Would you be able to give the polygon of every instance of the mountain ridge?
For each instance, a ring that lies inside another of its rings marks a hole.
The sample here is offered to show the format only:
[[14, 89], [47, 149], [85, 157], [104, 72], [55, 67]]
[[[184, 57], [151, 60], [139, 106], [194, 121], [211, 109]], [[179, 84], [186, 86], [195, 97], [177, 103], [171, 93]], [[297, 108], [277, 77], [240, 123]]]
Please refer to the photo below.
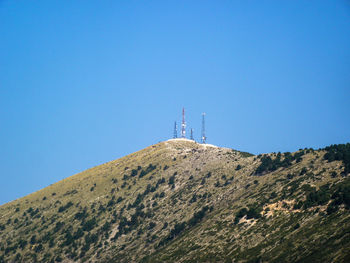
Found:
[[[349, 258], [349, 252], [345, 249], [349, 242], [350, 221], [348, 200], [349, 178], [347, 172], [349, 145], [327, 147], [319, 150], [305, 149], [292, 153], [275, 153], [255, 155], [210, 145], [205, 145], [182, 139], [172, 139], [151, 146], [123, 157], [86, 170], [24, 197], [0, 206], [0, 262], [175, 262], [251, 262], [255, 261], [278, 262], [282, 259], [289, 262], [304, 261], [308, 259], [344, 262]], [[324, 242], [310, 242], [314, 231]], [[328, 244], [330, 248], [326, 249], [324, 244]]]

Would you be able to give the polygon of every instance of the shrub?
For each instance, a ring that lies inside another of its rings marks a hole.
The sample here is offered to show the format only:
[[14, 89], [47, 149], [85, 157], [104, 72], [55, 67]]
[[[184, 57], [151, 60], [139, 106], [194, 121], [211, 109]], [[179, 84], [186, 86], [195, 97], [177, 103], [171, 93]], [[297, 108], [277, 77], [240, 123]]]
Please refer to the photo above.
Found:
[[68, 202], [66, 205], [59, 207], [58, 212], [63, 212], [72, 206], [74, 204], [72, 202]]
[[34, 210], [31, 206], [28, 210], [27, 208], [27, 212], [31, 215], [29, 216], [34, 217], [39, 211], [39, 209], [37, 208]]
[[93, 229], [97, 224], [96, 219], [94, 218], [91, 219], [85, 222], [82, 222], [81, 227], [82, 225], [82, 230], [87, 231], [89, 231]]
[[69, 246], [74, 242], [74, 238], [73, 237], [69, 231], [68, 230], [65, 234], [64, 238], [65, 238], [64, 242], [61, 244], [64, 246]]
[[54, 228], [54, 232], [59, 232], [57, 231], [61, 230], [65, 223], [63, 222], [58, 221], [57, 223], [56, 221], [56, 224]]
[[300, 224], [298, 223], [295, 225], [294, 225], [293, 229], [296, 230], [296, 229], [300, 228]]
[[97, 243], [98, 239], [98, 238], [97, 234], [90, 234], [89, 232], [89, 234], [85, 236], [85, 239], [84, 237], [87, 246], [88, 246], [89, 248], [90, 244], [95, 243]]
[[302, 201], [298, 201], [295, 205], [294, 203], [293, 209], [298, 209], [302, 208], [303, 204], [303, 202]]
[[333, 200], [334, 198], [334, 203], [337, 205], [343, 204], [347, 207], [345, 208], [350, 208], [350, 180], [348, 179], [338, 185], [335, 186], [335, 190], [331, 197]]
[[344, 170], [343, 172], [346, 176], [346, 174], [350, 173], [350, 143], [346, 143], [348, 144], [343, 144], [333, 145], [326, 147], [322, 150], [326, 150], [326, 153], [323, 158], [329, 162], [336, 161], [342, 161], [344, 165]]
[[307, 208], [319, 205], [323, 205], [327, 203], [330, 199], [330, 195], [325, 191], [320, 189], [319, 191], [313, 190], [315, 191], [312, 191], [308, 194], [305, 202], [304, 203], [304, 208]]
[[[17, 253], [15, 257], [15, 262], [20, 262], [21, 258], [21, 254], [19, 253]], [[0, 260], [1, 262], [1, 258]]]
[[294, 176], [292, 174], [288, 173], [287, 175], [287, 179], [291, 180], [291, 178], [292, 180]]
[[31, 235], [30, 242], [32, 245], [36, 243], [36, 235], [33, 235], [32, 237]]
[[192, 197], [189, 202], [189, 203], [193, 203], [197, 201], [197, 196], [195, 192]]
[[110, 230], [111, 226], [110, 222], [106, 221], [105, 223], [101, 228], [102, 231], [104, 232], [108, 232]]
[[174, 185], [175, 183], [175, 175], [174, 175], [170, 177], [168, 183], [170, 185]]
[[159, 185], [165, 183], [165, 178], [162, 177], [162, 178], [157, 181], [157, 185]]
[[272, 172], [276, 170], [281, 167], [287, 168], [287, 167], [291, 165], [293, 160], [295, 159], [295, 154], [294, 156], [289, 152], [287, 152], [283, 154], [283, 160], [280, 158], [282, 158], [282, 154], [278, 153], [276, 157], [277, 158], [272, 159], [270, 156], [266, 155], [262, 155], [260, 159], [261, 163], [258, 167], [255, 172], [256, 175], [261, 175], [268, 172]]
[[184, 222], [180, 223], [176, 223], [174, 227], [170, 232], [170, 235], [169, 236], [173, 238], [178, 235], [185, 229], [186, 223]]
[[148, 167], [144, 170], [141, 170], [140, 175], [139, 173], [139, 178], [141, 178], [148, 174], [149, 173], [156, 169], [156, 165], [153, 165], [151, 162]]
[[26, 246], [28, 242], [25, 240], [20, 239], [18, 242], [19, 247], [23, 250]]
[[250, 209], [244, 208], [240, 209], [236, 214], [235, 221], [234, 219], [234, 224], [237, 224], [242, 217], [247, 216], [247, 219], [256, 218], [254, 219], [259, 219], [261, 217], [260, 213], [262, 209], [257, 207], [251, 207]]
[[336, 204], [335, 206], [335, 202], [333, 202], [329, 205], [328, 206], [326, 211], [327, 213], [327, 215], [329, 215], [337, 211], [338, 211], [339, 208]]
[[304, 166], [300, 172], [300, 175], [302, 175], [306, 174], [307, 170], [306, 166], [305, 168]]
[[74, 217], [76, 219], [81, 220], [87, 217], [88, 215], [86, 208], [83, 209], [85, 210], [76, 213]]
[[189, 220], [188, 224], [189, 226], [193, 226], [200, 222], [202, 220], [206, 213], [209, 209], [209, 208], [210, 207], [206, 206], [204, 207], [199, 211], [194, 213], [193, 217]]
[[107, 202], [107, 207], [110, 207], [114, 205], [115, 203], [115, 201], [113, 200], [109, 200], [108, 204]]
[[139, 175], [139, 179], [140, 178], [144, 177], [147, 173], [143, 170], [142, 169]]
[[82, 229], [82, 228], [79, 227], [75, 233], [73, 235], [73, 239], [77, 240], [77, 239], [81, 238], [84, 234], [84, 233]]
[[235, 217], [234, 224], [237, 224], [241, 218], [245, 216], [246, 215], [248, 211], [247, 208], [243, 208], [241, 209], [237, 212]]
[[148, 228], [149, 230], [153, 229], [156, 225], [156, 223], [152, 222], [150, 222]]
[[[133, 177], [137, 176], [138, 172], [138, 170], [134, 169], [131, 171], [131, 176]], [[140, 168], [142, 167], [140, 166], [139, 166]]]
[[257, 219], [261, 217], [260, 213], [260, 209], [257, 208], [257, 207], [254, 207], [250, 208], [247, 212], [247, 219], [249, 219], [253, 218]]

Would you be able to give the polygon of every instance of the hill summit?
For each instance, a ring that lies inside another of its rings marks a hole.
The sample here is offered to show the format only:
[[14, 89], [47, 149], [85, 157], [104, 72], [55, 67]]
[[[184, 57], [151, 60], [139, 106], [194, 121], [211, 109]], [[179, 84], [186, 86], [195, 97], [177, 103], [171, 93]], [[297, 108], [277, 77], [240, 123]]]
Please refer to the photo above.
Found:
[[1, 206], [0, 211], [0, 262], [350, 262], [350, 178], [350, 144], [334, 145], [319, 150], [303, 149], [293, 153], [275, 153], [256, 155], [206, 144], [200, 144], [184, 139], [172, 139], [151, 146], [137, 152], [79, 173], [29, 195]]

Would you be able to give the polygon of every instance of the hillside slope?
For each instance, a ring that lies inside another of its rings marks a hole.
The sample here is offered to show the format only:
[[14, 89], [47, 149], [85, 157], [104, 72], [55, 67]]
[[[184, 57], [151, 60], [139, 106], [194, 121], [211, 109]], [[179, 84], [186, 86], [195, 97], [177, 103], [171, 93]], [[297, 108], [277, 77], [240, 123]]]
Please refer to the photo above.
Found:
[[0, 262], [297, 262], [350, 262], [350, 212], [349, 145], [332, 146], [321, 150], [304, 149], [294, 153], [274, 153], [255, 156], [230, 149], [198, 144], [189, 140], [177, 139], [159, 143], [117, 160], [106, 163], [70, 177], [39, 191], [0, 207]]

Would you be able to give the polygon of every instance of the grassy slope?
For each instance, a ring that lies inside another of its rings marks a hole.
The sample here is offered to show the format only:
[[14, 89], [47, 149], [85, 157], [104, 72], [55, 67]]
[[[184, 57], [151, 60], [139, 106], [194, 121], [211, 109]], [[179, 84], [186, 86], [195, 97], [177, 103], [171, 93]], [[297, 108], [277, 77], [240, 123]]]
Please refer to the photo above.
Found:
[[[4, 205], [0, 207], [0, 233], [0, 262], [14, 259], [19, 262], [58, 261], [139, 262], [211, 262], [254, 261], [259, 260], [275, 262], [287, 261], [302, 262], [332, 261], [345, 262], [349, 259], [349, 238], [350, 224], [349, 210], [341, 208], [329, 216], [325, 211], [327, 204], [318, 205], [305, 209], [293, 208], [296, 203], [305, 199], [310, 187], [302, 186], [309, 185], [318, 189], [327, 183], [331, 187], [348, 179], [340, 177], [341, 161], [327, 162], [323, 160], [324, 151], [312, 151], [302, 156], [302, 160], [259, 177], [253, 174], [261, 162], [259, 158], [228, 149], [205, 146], [188, 141], [179, 140], [163, 142], [117, 160], [93, 168], [68, 178], [32, 194]], [[235, 224], [235, 216], [241, 208], [254, 206], [260, 209], [261, 218], [242, 218]], [[209, 207], [196, 223], [190, 224], [195, 212], [201, 211], [205, 205]], [[182, 222], [186, 223], [183, 230], [171, 236], [171, 231]], [[127, 222], [125, 227], [117, 230], [121, 222]], [[299, 175], [303, 167], [307, 167], [307, 173]], [[154, 169], [147, 173], [147, 168], [151, 163]], [[146, 174], [140, 178], [141, 170]], [[330, 176], [335, 171], [338, 176]], [[274, 159], [276, 154], [270, 154]], [[237, 170], [239, 164], [242, 168]], [[118, 202], [120, 196], [123, 200]]]

